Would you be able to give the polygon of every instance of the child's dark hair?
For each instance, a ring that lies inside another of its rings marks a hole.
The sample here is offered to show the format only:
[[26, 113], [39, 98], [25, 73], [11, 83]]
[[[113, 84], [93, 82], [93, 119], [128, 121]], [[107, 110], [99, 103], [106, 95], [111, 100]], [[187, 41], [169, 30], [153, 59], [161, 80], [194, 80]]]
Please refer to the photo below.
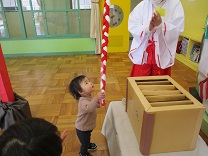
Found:
[[62, 141], [59, 135], [59, 133], [57, 127], [51, 123], [43, 119], [39, 118], [29, 118], [16, 123], [7, 128], [0, 137], [0, 156], [18, 156], [16, 155], [23, 156], [61, 156], [62, 150]]
[[70, 84], [69, 85], [69, 91], [72, 96], [77, 100], [80, 100], [78, 99], [82, 96], [79, 94], [79, 91], [82, 91], [82, 89], [80, 85], [80, 82], [87, 76], [83, 75], [79, 75], [81, 76], [78, 76], [72, 80]]

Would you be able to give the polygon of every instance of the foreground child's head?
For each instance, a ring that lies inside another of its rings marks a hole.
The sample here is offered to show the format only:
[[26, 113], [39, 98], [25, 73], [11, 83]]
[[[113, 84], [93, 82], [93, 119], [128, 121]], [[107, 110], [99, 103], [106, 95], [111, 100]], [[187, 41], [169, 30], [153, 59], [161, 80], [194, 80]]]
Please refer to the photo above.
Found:
[[80, 97], [86, 97], [91, 96], [91, 94], [94, 90], [94, 86], [92, 82], [90, 82], [90, 81], [86, 76], [82, 75], [79, 76], [73, 79], [69, 85], [69, 91], [73, 97], [77, 100], [79, 100]]
[[7, 129], [6, 129], [0, 137], [0, 156], [15, 156], [19, 155], [24, 156], [38, 156], [42, 155], [47, 156], [60, 156], [62, 152], [62, 141], [59, 134], [57, 127], [55, 126], [51, 123], [43, 119], [37, 118], [29, 118], [31, 119], [23, 120], [21, 121], [12, 125]]

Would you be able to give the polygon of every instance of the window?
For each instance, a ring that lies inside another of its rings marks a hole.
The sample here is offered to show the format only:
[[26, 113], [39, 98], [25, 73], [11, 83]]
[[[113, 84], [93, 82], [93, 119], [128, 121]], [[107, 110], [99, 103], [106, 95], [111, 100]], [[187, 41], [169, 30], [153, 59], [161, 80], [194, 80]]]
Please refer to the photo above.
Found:
[[88, 35], [90, 34], [89, 30], [90, 24], [90, 16], [91, 0], [0, 0], [0, 38], [32, 38], [55, 37], [72, 37]]
[[[78, 5], [80, 8], [81, 9], [91, 9], [91, 0], [83, 0], [75, 1], [77, 0], [72, 0], [72, 5], [73, 3], [72, 7], [73, 5], [73, 9], [78, 9]], [[78, 3], [79, 1], [79, 5]]]

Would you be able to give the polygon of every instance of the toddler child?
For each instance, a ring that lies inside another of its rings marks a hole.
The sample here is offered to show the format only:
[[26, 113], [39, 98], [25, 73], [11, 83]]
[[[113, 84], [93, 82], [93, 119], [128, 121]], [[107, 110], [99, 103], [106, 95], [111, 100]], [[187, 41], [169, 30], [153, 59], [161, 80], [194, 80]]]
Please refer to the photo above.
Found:
[[90, 150], [95, 150], [97, 149], [97, 145], [95, 143], [91, 143], [90, 141], [91, 137], [91, 133], [96, 126], [96, 119], [97, 113], [96, 108], [100, 108], [100, 100], [105, 98], [105, 94], [102, 92], [98, 92], [96, 96], [92, 97], [92, 93], [94, 90], [94, 86], [92, 82], [85, 76], [81, 75], [73, 79], [69, 85], [69, 91], [73, 97], [77, 100], [78, 100], [78, 110], [77, 119], [75, 124], [76, 130], [76, 132], [81, 144], [79, 156], [93, 156], [87, 151]]

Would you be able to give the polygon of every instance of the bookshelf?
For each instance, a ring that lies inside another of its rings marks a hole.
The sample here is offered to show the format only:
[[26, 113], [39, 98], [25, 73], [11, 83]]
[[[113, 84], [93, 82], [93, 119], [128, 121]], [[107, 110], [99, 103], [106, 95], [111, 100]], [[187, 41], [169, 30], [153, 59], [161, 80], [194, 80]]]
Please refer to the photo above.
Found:
[[187, 39], [188, 39], [188, 43], [186, 51], [186, 54], [185, 55], [181, 53], [181, 54], [176, 53], [176, 59], [183, 63], [192, 69], [196, 71], [198, 70], [198, 63], [191, 61], [190, 56], [191, 58], [191, 52], [194, 45], [201, 42], [202, 41], [200, 41], [196, 39], [194, 39], [188, 38], [185, 36], [182, 36], [182, 34], [179, 38], [180, 42], [183, 38], [184, 37]]
[[184, 37], [188, 39], [188, 43], [186, 55], [176, 53], [176, 59], [183, 63], [189, 67], [196, 71], [198, 70], [198, 63], [196, 63], [190, 60], [190, 53], [194, 44], [199, 43], [200, 43], [204, 32], [204, 27], [206, 18], [208, 14], [208, 0], [181, 0], [182, 5], [183, 5], [185, 16], [185, 27], [184, 31], [179, 38], [180, 41]]

